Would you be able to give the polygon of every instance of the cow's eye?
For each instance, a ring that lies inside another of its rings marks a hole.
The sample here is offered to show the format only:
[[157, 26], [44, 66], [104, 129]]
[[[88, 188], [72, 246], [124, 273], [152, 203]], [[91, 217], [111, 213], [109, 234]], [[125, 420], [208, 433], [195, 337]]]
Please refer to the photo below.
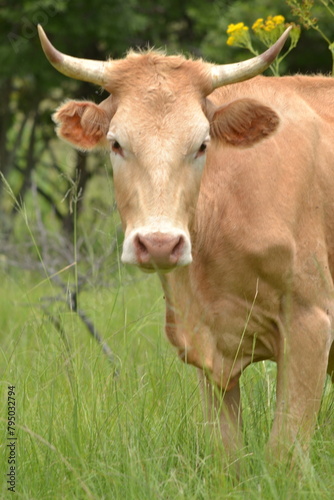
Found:
[[203, 142], [198, 150], [197, 155], [196, 153], [196, 158], [203, 156], [205, 154], [207, 147], [207, 143], [205, 142]]
[[114, 153], [123, 156], [123, 150], [121, 146], [118, 141], [115, 140], [111, 142], [111, 148]]

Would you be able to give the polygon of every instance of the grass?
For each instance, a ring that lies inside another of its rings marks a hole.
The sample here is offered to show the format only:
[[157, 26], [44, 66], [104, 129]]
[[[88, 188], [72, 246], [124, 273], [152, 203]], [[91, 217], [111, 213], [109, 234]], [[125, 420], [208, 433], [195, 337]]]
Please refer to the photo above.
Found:
[[[332, 499], [334, 488], [334, 412], [333, 391], [329, 383], [326, 388], [319, 423], [311, 450], [311, 462], [305, 461], [298, 472], [268, 466], [263, 457], [263, 447], [269, 432], [274, 405], [273, 383], [276, 369], [272, 364], [260, 363], [247, 370], [243, 377], [243, 399], [246, 448], [240, 454], [238, 475], [235, 467], [226, 461], [218, 436], [209, 430], [203, 420], [196, 370], [181, 363], [163, 336], [163, 295], [155, 278], [137, 274], [129, 276], [124, 270], [122, 286], [111, 289], [91, 289], [81, 296], [81, 306], [87, 313], [118, 358], [119, 374], [116, 378], [112, 367], [77, 316], [61, 305], [51, 306], [66, 336], [60, 334], [41, 307], [40, 298], [51, 293], [52, 285], [47, 282], [36, 288], [37, 281], [22, 275], [12, 278], [1, 272], [0, 313], [1, 359], [0, 363], [1, 387], [0, 415], [2, 443], [6, 443], [7, 385], [16, 385], [17, 458], [16, 497], [27, 500], [80, 499], [146, 500], [163, 499], [294, 499]], [[0, 457], [2, 476], [0, 498], [9, 498], [6, 481], [8, 448], [2, 446]]]

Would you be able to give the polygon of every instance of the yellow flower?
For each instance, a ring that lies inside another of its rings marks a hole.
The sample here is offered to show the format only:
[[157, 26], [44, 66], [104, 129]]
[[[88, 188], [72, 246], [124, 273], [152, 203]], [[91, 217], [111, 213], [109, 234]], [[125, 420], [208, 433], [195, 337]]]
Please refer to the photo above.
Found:
[[230, 24], [226, 31], [229, 36], [227, 42], [228, 45], [233, 46], [246, 47], [250, 44], [249, 32], [248, 34], [249, 28], [242, 22], [235, 24]]
[[237, 32], [248, 31], [249, 27], [245, 26], [243, 22], [239, 22], [241, 23], [234, 24], [230, 24], [227, 29], [227, 34], [231, 34]]
[[261, 18], [255, 21], [252, 27], [252, 28], [254, 32], [258, 32], [262, 30], [269, 32], [273, 31], [276, 27], [281, 25], [285, 22], [285, 18], [281, 15], [277, 15], [275, 16], [268, 16], [265, 21]]
[[235, 44], [235, 37], [231, 36], [229, 36], [227, 40], [227, 45], [232, 46]]
[[285, 20], [284, 16], [280, 15], [279, 15], [272, 17], [273, 22], [277, 25], [282, 24], [286, 21]]
[[[286, 56], [297, 44], [300, 34], [300, 26], [296, 25], [293, 23], [286, 23], [283, 15], [276, 15], [274, 16], [269, 16], [265, 19], [259, 18], [253, 23], [252, 28], [255, 37], [267, 47], [271, 47], [280, 37], [288, 26], [292, 26], [292, 30], [290, 32], [290, 45], [283, 55], [277, 58], [271, 66], [271, 69], [274, 75], [278, 76], [280, 74], [279, 69], [280, 63]], [[257, 55], [257, 51], [252, 44], [252, 39], [248, 27], [243, 23], [241, 22], [236, 24], [230, 24], [227, 29], [228, 38], [226, 43], [230, 46], [235, 46], [248, 49], [252, 54]], [[329, 46], [334, 55], [334, 43]]]
[[256, 20], [252, 26], [253, 31], [257, 31], [257, 30], [265, 28], [264, 27], [263, 18], [260, 18]]
[[265, 31], [268, 31], [269, 32], [274, 30], [276, 26], [275, 27], [275, 23], [271, 20], [267, 20], [264, 27]]

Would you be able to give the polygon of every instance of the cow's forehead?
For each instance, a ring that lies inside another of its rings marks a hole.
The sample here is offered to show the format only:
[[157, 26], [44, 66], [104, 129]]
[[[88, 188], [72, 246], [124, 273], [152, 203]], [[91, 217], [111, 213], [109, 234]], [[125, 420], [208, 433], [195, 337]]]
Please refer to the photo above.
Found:
[[130, 52], [126, 58], [118, 61], [112, 65], [109, 71], [110, 84], [106, 85], [106, 89], [115, 95], [120, 97], [145, 91], [147, 97], [149, 93], [160, 92], [166, 92], [177, 93], [181, 90], [183, 94], [189, 95], [192, 94], [200, 96], [204, 96], [208, 94], [212, 85], [208, 68], [201, 60], [190, 60], [186, 59], [182, 56], [167, 56], [162, 53], [154, 51], [150, 51], [143, 53]]
[[[138, 140], [142, 147], [143, 137], [148, 146], [156, 147], [153, 142], [154, 137], [159, 142], [177, 142], [178, 137], [181, 142], [186, 141], [186, 149], [191, 148], [192, 143], [203, 141], [208, 133], [209, 125], [202, 108], [205, 100], [202, 90], [205, 85], [205, 73], [201, 65], [196, 61], [187, 60], [180, 56], [167, 57], [155, 52], [129, 55], [127, 59], [120, 61], [118, 67], [111, 76], [113, 83], [113, 95], [117, 103], [117, 110], [110, 123], [109, 132], [114, 135], [124, 144], [130, 141], [133, 148]], [[151, 138], [152, 142], [147, 142], [147, 138]]]

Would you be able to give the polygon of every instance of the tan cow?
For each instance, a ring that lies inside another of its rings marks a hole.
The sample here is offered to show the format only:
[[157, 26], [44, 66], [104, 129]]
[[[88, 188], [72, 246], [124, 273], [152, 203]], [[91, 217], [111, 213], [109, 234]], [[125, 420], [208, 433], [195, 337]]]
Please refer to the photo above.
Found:
[[265, 69], [275, 57], [286, 39], [287, 34], [263, 55], [235, 65], [215, 66], [199, 60], [187, 60], [179, 56], [169, 57], [157, 52], [131, 53], [123, 60], [102, 62], [76, 59], [58, 52], [50, 43], [40, 27], [41, 43], [50, 62], [65, 75], [101, 85], [112, 94], [99, 105], [84, 101], [68, 101], [55, 114], [58, 134], [78, 148], [86, 150], [101, 147], [110, 149], [117, 203], [125, 233], [122, 261], [159, 274], [166, 296], [166, 333], [182, 359], [198, 367], [209, 409], [214, 407], [220, 416], [222, 435], [228, 450], [240, 446], [240, 374], [250, 363], [268, 359], [278, 362], [277, 405], [269, 446], [276, 456], [284, 457], [297, 440], [306, 449], [313, 432], [327, 371], [332, 375], [334, 368], [333, 331], [334, 305], [333, 285], [334, 261], [334, 79], [319, 76], [269, 77], [254, 76]]

